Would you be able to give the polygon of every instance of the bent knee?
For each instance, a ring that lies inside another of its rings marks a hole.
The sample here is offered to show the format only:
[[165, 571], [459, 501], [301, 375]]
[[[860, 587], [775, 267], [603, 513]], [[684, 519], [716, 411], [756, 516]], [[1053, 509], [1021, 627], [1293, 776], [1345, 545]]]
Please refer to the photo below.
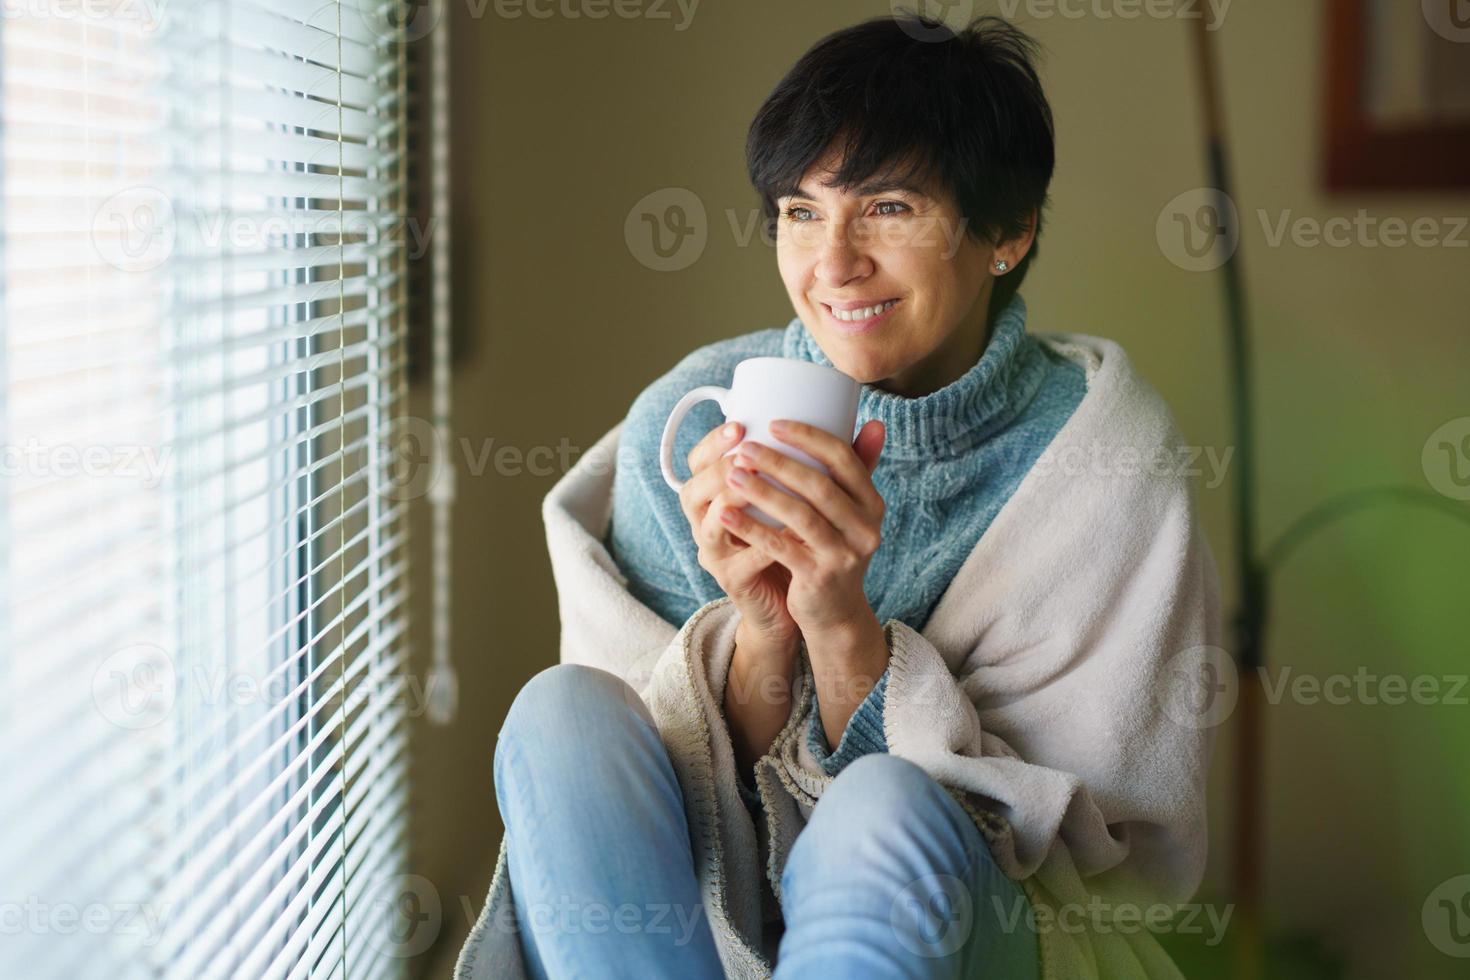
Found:
[[783, 890], [790, 890], [799, 879], [825, 879], [847, 875], [867, 876], [875, 869], [896, 881], [911, 881], [924, 874], [944, 874], [963, 879], [989, 860], [988, 848], [973, 822], [948, 791], [916, 763], [885, 753], [874, 753], [854, 759], [823, 791], [806, 826], [798, 833], [783, 873]]
[[870, 753], [850, 762], [825, 789], [815, 808], [811, 822], [824, 824], [816, 836], [828, 840], [840, 838], [854, 846], [861, 839], [891, 840], [897, 830], [910, 830], [964, 848], [970, 835], [979, 833], [945, 788], [915, 762], [886, 753]]
[[851, 803], [864, 809], [879, 809], [910, 806], [946, 791], [919, 765], [907, 759], [884, 752], [876, 752], [861, 756], [845, 766], [824, 791], [823, 798], [832, 795], [845, 804]]
[[646, 706], [628, 683], [607, 670], [583, 664], [559, 663], [542, 670], [530, 678], [516, 695], [509, 710], [502, 730], [511, 729], [518, 731], [548, 727], [553, 730], [564, 731], [569, 720], [631, 709], [652, 721]]
[[633, 731], [641, 722], [654, 727], [653, 719], [646, 705], [629, 684], [609, 671], [584, 664], [558, 663], [540, 671], [525, 683], [514, 699], [498, 735], [496, 750], [497, 767], [502, 750], [512, 742], [536, 751], [554, 751], [561, 746], [573, 751], [586, 750], [586, 744], [573, 749], [568, 743], [577, 741], [577, 731], [596, 731], [605, 736], [622, 731]]

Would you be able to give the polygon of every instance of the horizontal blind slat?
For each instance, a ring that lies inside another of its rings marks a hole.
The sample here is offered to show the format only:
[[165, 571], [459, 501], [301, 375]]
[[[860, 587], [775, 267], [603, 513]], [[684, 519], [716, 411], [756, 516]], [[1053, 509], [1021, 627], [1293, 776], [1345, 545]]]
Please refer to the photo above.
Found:
[[[299, 4], [291, 0], [183, 0], [159, 24], [7, 19], [0, 26], [0, 374], [0, 439], [110, 451], [129, 447], [173, 452], [151, 481], [111, 469], [69, 474], [45, 456], [0, 487], [0, 547], [26, 576], [0, 579], [0, 792], [36, 801], [0, 845], [0, 880], [34, 884], [46, 894], [111, 895], [140, 882], [143, 898], [177, 902], [182, 913], [151, 948], [116, 938], [25, 946], [27, 975], [198, 978], [268, 967], [272, 975], [400, 976], [405, 963], [377, 954], [367, 876], [404, 860], [406, 816], [407, 502], [388, 498], [391, 420], [401, 396], [406, 261], [415, 245], [404, 224], [404, 41], [380, 2]], [[180, 678], [278, 679], [291, 697], [220, 698], [221, 688], [176, 687], [165, 715], [138, 729], [126, 711], [140, 667], [117, 656], [138, 643], [167, 654]], [[15, 973], [15, 944], [0, 945], [0, 976]]]

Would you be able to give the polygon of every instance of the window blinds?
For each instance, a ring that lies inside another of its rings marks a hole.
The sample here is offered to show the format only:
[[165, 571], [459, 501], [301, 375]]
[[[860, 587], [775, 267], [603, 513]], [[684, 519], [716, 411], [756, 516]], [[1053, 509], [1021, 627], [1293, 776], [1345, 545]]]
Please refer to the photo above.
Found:
[[405, 410], [404, 41], [380, 0], [101, 0], [27, 5], [0, 21], [0, 447], [4, 452], [0, 515], [0, 977], [383, 977], [399, 975], [410, 952], [394, 898], [406, 851], [406, 500], [393, 487], [389, 424]]

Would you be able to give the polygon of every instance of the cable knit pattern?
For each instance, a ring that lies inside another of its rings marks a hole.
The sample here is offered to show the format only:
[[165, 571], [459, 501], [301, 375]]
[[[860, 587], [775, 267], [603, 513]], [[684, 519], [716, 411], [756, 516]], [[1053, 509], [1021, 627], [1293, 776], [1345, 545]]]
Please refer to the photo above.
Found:
[[[875, 417], [885, 423], [886, 439], [872, 480], [887, 505], [881, 531], [882, 542], [869, 564], [863, 587], [879, 623], [895, 619], [921, 631], [957, 570], [1038, 457], [1073, 412], [1086, 390], [1082, 367], [1047, 349], [1026, 332], [1026, 304], [1018, 294], [996, 319], [992, 336], [982, 356], [959, 379], [927, 395], [909, 399], [864, 383], [860, 396], [858, 426]], [[678, 398], [696, 385], [729, 385], [735, 364], [748, 357], [777, 355], [832, 365], [799, 317], [782, 329], [767, 329], [707, 345], [689, 354], [636, 397], [626, 420], [615, 473], [613, 514], [605, 544], [628, 582], [628, 591], [675, 626], [724, 592], [702, 566], [676, 494], [662, 481], [657, 451], [665, 420]], [[887, 750], [881, 725], [888, 671], [854, 713], [836, 749], [829, 752], [815, 705], [808, 740], [824, 771], [834, 775], [860, 755]], [[687, 454], [704, 434], [722, 422], [717, 404], [704, 401], [691, 410], [675, 439], [676, 470], [685, 475]], [[759, 800], [742, 778], [741, 792], [754, 807]]]

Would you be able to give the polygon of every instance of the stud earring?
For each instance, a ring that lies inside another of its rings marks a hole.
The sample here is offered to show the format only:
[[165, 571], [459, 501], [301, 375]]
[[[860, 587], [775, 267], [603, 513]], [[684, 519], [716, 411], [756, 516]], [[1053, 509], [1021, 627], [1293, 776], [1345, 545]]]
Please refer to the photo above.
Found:
[[1005, 260], [1001, 259], [996, 261], [995, 266], [997, 273], [1004, 273], [1008, 270], [1009, 266]]

